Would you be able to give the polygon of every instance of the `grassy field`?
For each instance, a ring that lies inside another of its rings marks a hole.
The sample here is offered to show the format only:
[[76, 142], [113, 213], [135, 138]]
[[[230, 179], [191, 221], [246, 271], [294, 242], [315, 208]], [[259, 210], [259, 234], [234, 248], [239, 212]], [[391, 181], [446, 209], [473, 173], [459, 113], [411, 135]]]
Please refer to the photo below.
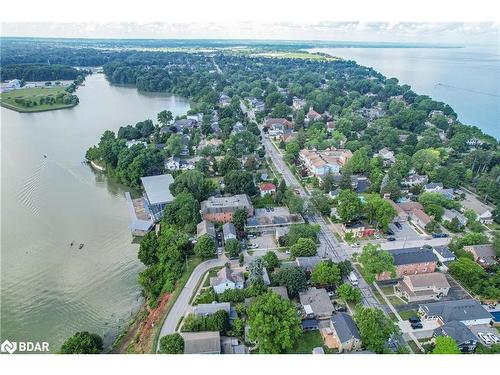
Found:
[[311, 331], [309, 332], [304, 332], [301, 337], [297, 341], [295, 346], [292, 350], [287, 353], [290, 354], [311, 354], [314, 347], [323, 347], [326, 353], [332, 352], [331, 349], [324, 346], [323, 340], [319, 331]]
[[408, 310], [400, 311], [399, 312], [400, 317], [404, 320], [407, 320], [411, 317], [418, 316], [417, 311], [413, 309]]
[[[20, 89], [0, 94], [0, 102], [2, 106], [20, 112], [36, 112], [53, 110], [72, 107], [76, 104], [68, 104], [59, 103], [49, 104], [39, 104], [40, 98], [43, 97], [55, 97], [60, 93], [65, 93], [65, 87], [51, 87], [49, 88], [40, 87]], [[39, 105], [28, 107], [15, 102], [15, 98], [22, 98], [26, 100], [30, 100], [37, 103]]]

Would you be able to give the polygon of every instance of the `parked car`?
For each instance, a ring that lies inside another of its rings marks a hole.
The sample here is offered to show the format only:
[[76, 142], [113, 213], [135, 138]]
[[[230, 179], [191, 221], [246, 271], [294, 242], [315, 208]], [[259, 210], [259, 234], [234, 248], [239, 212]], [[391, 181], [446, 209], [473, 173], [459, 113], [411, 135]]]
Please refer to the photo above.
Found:
[[411, 323], [412, 330], [413, 329], [422, 329], [423, 327], [422, 323], [421, 322], [417, 322], [415, 323]]
[[336, 307], [335, 311], [340, 312], [347, 312], [347, 308], [345, 306], [341, 306], [337, 308]]
[[286, 249], [285, 254], [290, 255], [291, 253], [288, 249], [287, 251]]
[[489, 345], [493, 343], [493, 341], [485, 334], [481, 332], [478, 332], [477, 335], [485, 344]]
[[500, 339], [495, 335], [492, 333], [488, 333], [487, 336], [495, 343], [500, 343]]
[[435, 238], [444, 238], [448, 237], [448, 234], [444, 233], [432, 233], [432, 237]]
[[396, 241], [396, 238], [391, 236], [392, 237], [388, 237], [387, 240], [393, 242], [391, 241]]
[[259, 246], [258, 244], [252, 243], [253, 244], [249, 244], [248, 247], [250, 249], [255, 249], [259, 247]]
[[410, 323], [420, 323], [421, 321], [421, 319], [417, 316], [413, 316], [408, 319]]
[[394, 224], [397, 228], [401, 230], [402, 229], [402, 225], [398, 222], [394, 222]]
[[389, 229], [384, 233], [391, 236], [395, 235], [394, 234], [394, 230], [393, 232], [391, 229]]

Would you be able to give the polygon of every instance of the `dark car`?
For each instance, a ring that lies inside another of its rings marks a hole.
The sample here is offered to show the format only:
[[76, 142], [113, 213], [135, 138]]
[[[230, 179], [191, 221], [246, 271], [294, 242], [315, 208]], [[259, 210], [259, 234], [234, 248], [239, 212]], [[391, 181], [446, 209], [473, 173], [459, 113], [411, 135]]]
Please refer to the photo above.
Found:
[[422, 323], [421, 322], [417, 322], [415, 323], [411, 323], [411, 327], [414, 329], [422, 329], [423, 327]]
[[394, 234], [394, 232], [390, 229], [388, 229], [385, 233], [388, 235], [393, 236]]
[[394, 224], [397, 228], [401, 230], [402, 229], [402, 225], [398, 222], [394, 222]]
[[414, 324], [415, 323], [420, 323], [421, 321], [421, 319], [417, 316], [413, 316], [408, 319], [410, 323]]
[[388, 237], [387, 240], [393, 242], [391, 241], [396, 241], [396, 238], [391, 236], [392, 237]]
[[347, 312], [347, 308], [345, 306], [341, 306], [337, 308], [336, 307], [335, 311], [340, 312]]
[[432, 233], [432, 237], [435, 238], [444, 238], [448, 237], [448, 234], [444, 233]]

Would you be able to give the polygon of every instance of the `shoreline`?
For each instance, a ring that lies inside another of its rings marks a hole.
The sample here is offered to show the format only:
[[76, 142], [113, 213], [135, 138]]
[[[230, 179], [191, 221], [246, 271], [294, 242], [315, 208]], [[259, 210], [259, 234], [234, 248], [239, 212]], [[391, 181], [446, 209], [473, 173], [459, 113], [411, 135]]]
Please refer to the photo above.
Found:
[[91, 159], [90, 163], [93, 168], [101, 172], [105, 172], [106, 169], [103, 167], [99, 165], [93, 161]]
[[79, 103], [70, 104], [55, 108], [38, 109], [36, 110], [22, 109], [18, 107], [16, 107], [6, 103], [0, 102], [0, 106], [14, 111], [20, 113], [36, 113], [52, 111], [65, 109], [72, 108], [79, 104]]

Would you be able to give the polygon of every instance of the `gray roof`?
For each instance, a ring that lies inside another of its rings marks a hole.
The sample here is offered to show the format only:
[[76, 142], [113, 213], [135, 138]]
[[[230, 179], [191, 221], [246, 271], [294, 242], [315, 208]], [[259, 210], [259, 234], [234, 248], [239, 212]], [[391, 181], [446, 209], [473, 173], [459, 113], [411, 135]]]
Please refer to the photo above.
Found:
[[434, 249], [435, 252], [439, 253], [441, 257], [446, 258], [451, 258], [455, 259], [456, 258], [454, 254], [454, 253], [451, 252], [447, 246], [435, 246]]
[[296, 264], [300, 267], [306, 269], [314, 269], [321, 260], [322, 259], [318, 256], [313, 256], [309, 257], [297, 257], [296, 260]]
[[164, 175], [150, 176], [141, 178], [141, 181], [148, 199], [149, 203], [153, 205], [171, 202], [175, 199], [170, 191], [170, 186], [174, 181], [173, 177], [169, 174], [162, 174]]
[[211, 237], [215, 237], [216, 235], [215, 227], [214, 223], [204, 220], [197, 224], [197, 236], [199, 237], [205, 234], [207, 234], [211, 236]]
[[217, 303], [213, 302], [215, 303], [205, 304], [199, 304], [193, 307], [192, 312], [193, 310], [193, 314], [198, 316], [201, 315], [205, 316], [207, 315], [211, 315], [219, 311], [226, 311], [229, 315], [230, 311], [230, 303], [228, 302]]
[[232, 235], [236, 236], [236, 229], [233, 223], [227, 223], [223, 224], [223, 233], [224, 237], [225, 237], [231, 234]]
[[315, 315], [332, 314], [334, 308], [329, 296], [325, 289], [318, 289], [313, 287], [304, 292], [300, 292], [299, 295], [300, 302], [304, 307], [309, 305]]
[[437, 261], [437, 258], [432, 249], [428, 249], [415, 247], [413, 248], [408, 248], [392, 250], [389, 250], [389, 253], [393, 256], [394, 260], [394, 265], [401, 265], [431, 262]]
[[445, 218], [451, 221], [452, 219], [456, 217], [461, 225], [465, 226], [467, 223], [467, 219], [464, 215], [459, 212], [455, 210], [444, 209], [443, 219], [444, 218]]
[[280, 295], [283, 299], [287, 299], [288, 301], [289, 297], [288, 295], [287, 288], [284, 286], [277, 286], [275, 287], [269, 287], [269, 290]]
[[181, 333], [184, 339], [184, 354], [193, 354], [216, 353], [220, 353], [221, 348], [220, 341], [220, 333], [217, 331], [211, 331], [207, 332], [189, 332]]
[[251, 209], [252, 205], [249, 198], [246, 194], [241, 194], [232, 196], [224, 197], [216, 197], [212, 196], [207, 199], [201, 203], [201, 209], [202, 213], [214, 213], [229, 212], [233, 212], [237, 209], [242, 208]]
[[459, 321], [451, 321], [438, 328], [434, 330], [435, 335], [440, 336], [448, 336], [452, 338], [459, 345], [469, 341], [477, 341], [477, 339], [471, 330], [463, 323]]
[[430, 190], [437, 188], [443, 188], [443, 184], [441, 183], [429, 183], [425, 185], [425, 189]]
[[331, 322], [341, 343], [346, 342], [353, 338], [360, 340], [360, 335], [356, 325], [354, 321], [350, 315], [346, 313], [340, 312], [336, 312], [331, 318]]
[[471, 299], [465, 300], [456, 300], [421, 304], [420, 307], [428, 316], [440, 316], [444, 323], [450, 322], [455, 320], [460, 321], [474, 320], [492, 318], [492, 316], [478, 301]]

